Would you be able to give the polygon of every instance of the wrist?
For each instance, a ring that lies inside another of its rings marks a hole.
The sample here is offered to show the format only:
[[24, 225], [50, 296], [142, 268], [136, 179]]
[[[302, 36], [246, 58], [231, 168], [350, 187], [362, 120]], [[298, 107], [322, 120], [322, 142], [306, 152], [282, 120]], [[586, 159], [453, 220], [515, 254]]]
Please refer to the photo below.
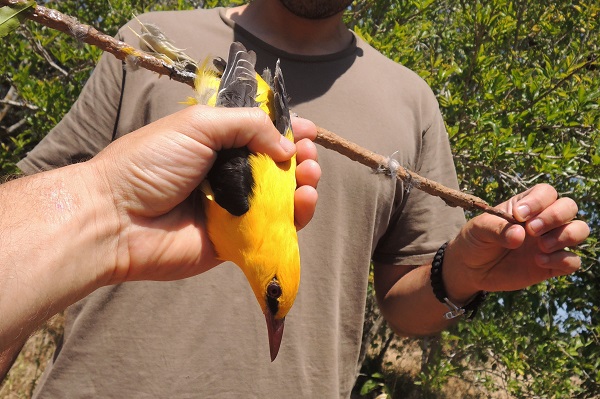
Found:
[[109, 181], [106, 177], [106, 172], [103, 164], [91, 160], [77, 166], [76, 173], [79, 177], [83, 200], [86, 204], [87, 209], [83, 210], [80, 220], [81, 237], [82, 241], [79, 245], [87, 250], [86, 257], [94, 270], [96, 288], [122, 282], [122, 280], [116, 278], [116, 272], [119, 261], [118, 252], [122, 224], [117, 210]]
[[[465, 285], [463, 284], [463, 294], [456, 294], [460, 290], [455, 290], [454, 295], [448, 294], [445, 282], [443, 276], [451, 274], [443, 267], [448, 243], [444, 243], [438, 250], [434, 256], [431, 267], [430, 280], [432, 289], [436, 299], [447, 307], [450, 310], [442, 316], [447, 319], [453, 319], [457, 317], [465, 315], [468, 319], [472, 319], [476, 314], [478, 308], [487, 296], [487, 292], [483, 291], [479, 291], [472, 295], [464, 294], [470, 291], [464, 289]], [[468, 295], [468, 299], [463, 299], [467, 297]]]
[[[20, 334], [27, 334], [48, 317], [70, 305], [107, 283], [110, 275], [111, 241], [115, 239], [114, 225], [97, 204], [102, 198], [89, 174], [94, 174], [88, 167], [79, 164], [16, 180], [6, 184], [0, 192], [0, 208], [4, 217], [0, 221], [0, 231], [11, 232], [3, 238], [3, 249], [0, 259], [0, 334], [0, 348], [7, 340]], [[1, 205], [18, 204], [9, 210]]]
[[442, 274], [442, 279], [449, 299], [454, 303], [461, 306], [467, 303], [482, 290], [477, 286], [472, 277], [469, 268], [465, 266], [460, 249], [454, 245], [454, 239], [448, 243], [444, 256]]

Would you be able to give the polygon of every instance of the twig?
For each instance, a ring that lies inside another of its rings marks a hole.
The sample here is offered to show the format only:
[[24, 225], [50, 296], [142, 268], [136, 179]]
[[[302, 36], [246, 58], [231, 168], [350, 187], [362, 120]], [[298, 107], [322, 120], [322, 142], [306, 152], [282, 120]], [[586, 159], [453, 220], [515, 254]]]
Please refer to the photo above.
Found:
[[58, 64], [54, 59], [54, 58], [42, 45], [38, 40], [36, 40], [28, 29], [25, 29], [23, 33], [24, 35], [30, 42], [41, 56], [45, 59], [47, 63], [59, 72], [65, 77], [69, 76], [69, 73], [61, 67]]
[[[512, 223], [519, 223], [513, 216], [499, 209], [494, 208], [478, 197], [455, 190], [442, 185], [434, 181], [430, 180], [404, 168], [400, 167], [396, 171], [397, 178], [418, 189], [430, 194], [441, 198], [448, 204], [452, 206], [459, 206], [464, 209], [474, 210], [478, 210], [498, 216]], [[315, 142], [326, 148], [333, 150], [351, 159], [374, 169], [388, 168], [389, 160], [387, 157], [378, 154], [365, 149], [321, 127], [317, 127], [317, 138]]]
[[[28, 103], [10, 100], [2, 99], [0, 99], [0, 104], [2, 104], [19, 107], [31, 109], [29, 110], [37, 110], [40, 108], [36, 106]], [[0, 116], [2, 116], [2, 113], [0, 113]]]
[[[86, 43], [96, 46], [102, 50], [110, 53], [121, 60], [130, 59], [138, 66], [163, 75], [167, 75], [172, 79], [194, 87], [195, 74], [180, 68], [175, 64], [169, 64], [151, 55], [138, 50], [127, 44], [102, 33], [88, 25], [82, 24], [74, 18], [51, 9], [38, 5], [23, 14], [29, 19], [51, 28], [58, 30]], [[397, 178], [429, 194], [440, 197], [448, 204], [470, 210], [478, 210], [501, 217], [512, 223], [518, 223], [511, 215], [499, 209], [493, 208], [480, 198], [444, 186], [399, 166], [396, 173]], [[317, 127], [318, 134], [315, 142], [323, 147], [337, 152], [351, 159], [374, 169], [388, 168], [388, 158], [365, 149], [323, 128]], [[20, 0], [0, 0], [0, 5], [17, 5]]]
[[7, 135], [10, 135], [15, 131], [25, 124], [26, 124], [27, 120], [24, 118], [21, 119], [21, 120], [12, 125], [7, 128], [6, 127], [6, 131]]
[[17, 93], [15, 88], [11, 85], [4, 99], [0, 100], [0, 104], [5, 104], [3, 108], [0, 111], [0, 121], [2, 121], [6, 115], [7, 115], [9, 110], [13, 104], [11, 104], [17, 97]]
[[[102, 33], [91, 26], [81, 23], [75, 18], [64, 14], [58, 11], [37, 5], [29, 10], [22, 12], [25, 17], [35, 22], [70, 35], [76, 39], [97, 47], [104, 51], [112, 54], [117, 58], [124, 61], [129, 58], [135, 61], [136, 66], [144, 68], [162, 75], [166, 75], [175, 80], [193, 86], [195, 74], [184, 70], [180, 70], [174, 65], [170, 65], [164, 61], [141, 51], [121, 41], [119, 41], [108, 35]], [[0, 0], [0, 5], [11, 6], [19, 4], [20, 0]]]

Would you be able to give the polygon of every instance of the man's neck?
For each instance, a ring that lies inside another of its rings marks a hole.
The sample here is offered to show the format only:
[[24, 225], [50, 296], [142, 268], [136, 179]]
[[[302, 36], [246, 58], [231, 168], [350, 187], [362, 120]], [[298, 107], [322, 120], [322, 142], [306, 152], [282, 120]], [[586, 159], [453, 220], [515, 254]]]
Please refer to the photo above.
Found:
[[342, 22], [342, 12], [329, 18], [313, 20], [299, 17], [292, 13], [277, 0], [254, 0], [248, 4], [226, 10], [226, 16], [263, 41], [279, 49], [290, 53], [302, 55], [322, 55], [334, 53], [344, 49], [352, 42], [352, 35]]

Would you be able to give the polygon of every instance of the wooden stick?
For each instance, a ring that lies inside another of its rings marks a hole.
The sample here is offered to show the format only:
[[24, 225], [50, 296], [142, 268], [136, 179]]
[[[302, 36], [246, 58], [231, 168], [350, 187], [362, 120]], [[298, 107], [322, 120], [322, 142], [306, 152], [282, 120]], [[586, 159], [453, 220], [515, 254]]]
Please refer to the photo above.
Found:
[[[481, 198], [453, 189], [421, 176], [400, 166], [396, 169], [396, 177], [411, 186], [427, 193], [442, 198], [449, 206], [459, 206], [464, 209], [477, 210], [492, 214], [503, 218], [511, 223], [517, 224], [519, 223], [513, 216], [506, 212], [492, 207]], [[389, 165], [389, 158], [365, 149], [321, 127], [317, 127], [317, 137], [315, 142], [324, 147], [335, 151], [353, 160], [376, 170], [392, 170]]]
[[[83, 42], [96, 46], [102, 50], [110, 53], [121, 60], [128, 60], [141, 67], [194, 87], [195, 74], [185, 70], [175, 64], [169, 64], [162, 60], [102, 33], [88, 25], [80, 23], [77, 19], [54, 10], [37, 5], [24, 13], [27, 18], [38, 23], [65, 33]], [[464, 209], [481, 211], [501, 217], [511, 223], [519, 223], [512, 215], [499, 209], [493, 208], [482, 199], [444, 186], [434, 181], [425, 178], [400, 166], [396, 168], [396, 177], [411, 186], [427, 193], [441, 198], [451, 206], [459, 206]], [[315, 142], [323, 147], [337, 152], [349, 158], [373, 169], [391, 171], [388, 158], [363, 148], [321, 127], [317, 127], [317, 137]], [[20, 0], [0, 0], [0, 5], [13, 6], [19, 4]]]
[[[162, 75], [167, 75], [172, 79], [190, 85], [193, 89], [194, 85], [195, 73], [178, 68], [175, 64], [169, 64], [162, 60], [129, 45], [97, 30], [92, 26], [81, 23], [75, 18], [55, 10], [38, 5], [36, 5], [30, 9], [23, 12], [24, 16], [29, 19], [40, 24], [67, 34], [78, 40], [97, 47], [104, 51], [112, 54], [117, 58], [124, 61], [131, 60], [135, 65]], [[11, 6], [18, 5], [21, 1], [17, 0], [0, 0], [0, 5]]]

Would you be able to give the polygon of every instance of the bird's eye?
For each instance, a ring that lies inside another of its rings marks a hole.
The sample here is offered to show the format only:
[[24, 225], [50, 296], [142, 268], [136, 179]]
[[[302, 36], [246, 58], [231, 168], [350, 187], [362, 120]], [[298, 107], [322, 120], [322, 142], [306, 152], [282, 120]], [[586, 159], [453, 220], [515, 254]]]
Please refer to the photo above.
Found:
[[271, 282], [270, 282], [267, 288], [267, 292], [268, 296], [275, 299], [279, 298], [282, 294], [282, 290], [280, 286], [277, 281], [273, 281]]

